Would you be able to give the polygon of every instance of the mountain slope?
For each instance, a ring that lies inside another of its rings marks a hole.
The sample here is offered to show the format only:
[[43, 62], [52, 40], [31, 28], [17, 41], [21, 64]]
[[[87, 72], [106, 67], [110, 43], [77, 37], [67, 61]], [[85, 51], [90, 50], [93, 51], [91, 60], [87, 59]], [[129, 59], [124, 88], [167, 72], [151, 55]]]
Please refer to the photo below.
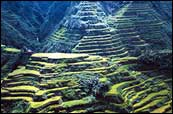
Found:
[[[11, 46], [18, 48], [22, 48], [21, 49], [26, 47], [38, 52], [38, 48], [34, 48], [39, 46], [41, 41], [44, 41], [45, 37], [50, 33], [63, 17], [64, 15], [64, 10], [69, 6], [69, 2], [61, 2], [59, 5], [59, 2], [37, 2], [33, 1], [29, 2], [25, 1], [19, 2], [21, 1], [6, 1], [2, 2], [2, 12], [1, 10], [2, 15], [1, 22], [2, 22], [1, 27], [2, 35], [1, 42], [6, 45]], [[8, 33], [4, 31], [9, 31]]]
[[171, 38], [172, 30], [171, 26], [172, 16], [168, 12], [171, 8], [167, 2], [134, 1], [128, 2], [114, 1], [92, 2], [94, 1], [68, 2], [48, 2], [44, 1], [39, 3], [35, 1], [29, 2], [3, 2], [2, 19], [2, 39], [1, 50], [2, 54], [1, 59], [1, 112], [4, 113], [172, 113], [172, 47]]
[[[59, 23], [64, 17], [66, 15], [64, 14], [69, 15], [74, 6], [78, 4], [80, 2], [54, 2], [50, 1], [48, 2], [44, 1], [40, 2], [34, 1], [27, 2], [23, 1], [3, 1], [1, 7], [1, 12], [2, 16], [1, 21], [2, 22], [1, 27], [2, 34], [1, 38], [1, 42], [6, 45], [15, 47], [16, 48], [21, 48], [21, 49], [26, 47], [31, 49], [35, 51], [39, 51], [39, 50], [44, 44], [46, 39], [48, 39], [51, 34], [61, 26], [63, 22]], [[171, 6], [172, 2], [169, 1], [165, 2], [156, 1], [151, 3], [151, 7], [160, 15], [159, 17], [163, 20], [165, 24], [162, 26], [164, 27], [163, 31], [164, 33], [165, 31], [171, 40], [172, 32], [171, 22], [172, 20], [172, 16], [170, 12], [171, 10]], [[100, 2], [100, 3], [104, 11], [107, 15], [113, 15], [120, 9], [125, 5], [126, 5], [130, 2], [106, 1]], [[6, 32], [4, 31], [9, 31], [11, 32]], [[67, 46], [69, 45], [65, 46], [63, 47], [69, 47]]]
[[150, 49], [156, 50], [163, 49], [171, 49], [172, 41], [169, 37], [169, 36], [165, 31], [164, 25], [165, 26], [166, 25], [160, 16], [160, 14], [158, 14], [152, 6], [151, 2], [134, 2], [134, 1], [129, 4], [128, 4], [118, 11], [115, 16], [111, 16], [108, 18], [110, 26], [116, 29], [115, 32], [116, 36], [124, 43], [131, 54], [135, 56], [135, 53], [142, 53], [143, 50]]
[[92, 113], [99, 112], [116, 112], [120, 113], [127, 112], [125, 113], [154, 112], [172, 112], [171, 106], [172, 100], [171, 94], [172, 92], [171, 88], [168, 84], [168, 82], [172, 83], [171, 78], [167, 78], [163, 75], [158, 75], [152, 76], [148, 74], [144, 74], [143, 71], [138, 71], [130, 69], [134, 66], [138, 64], [137, 58], [133, 57], [127, 57], [119, 59], [113, 60], [112, 59], [99, 56], [93, 56], [86, 54], [79, 54], [57, 53], [37, 53], [32, 55], [27, 65], [20, 68], [8, 74], [8, 76], [1, 81], [2, 88], [1, 89], [1, 99], [2, 101], [1, 108], [3, 112], [10, 112], [14, 111], [19, 112], [41, 113], [45, 112], [54, 113], [61, 113], [88, 112]]

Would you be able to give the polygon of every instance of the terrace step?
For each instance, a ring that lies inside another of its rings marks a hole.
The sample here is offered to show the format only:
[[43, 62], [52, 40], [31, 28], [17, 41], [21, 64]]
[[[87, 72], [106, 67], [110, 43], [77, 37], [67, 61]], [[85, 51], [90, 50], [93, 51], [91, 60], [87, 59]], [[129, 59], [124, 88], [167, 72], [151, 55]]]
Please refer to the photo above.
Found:
[[97, 49], [85, 50], [74, 50], [74, 52], [81, 53], [91, 53], [98, 52], [107, 51], [111, 51], [123, 49], [123, 45], [119, 45], [121, 46], [110, 48]]
[[[110, 39], [112, 40], [107, 40], [93, 41], [93, 40], [89, 42], [88, 41], [86, 42], [85, 40], [81, 41], [78, 45], [82, 46], [87, 45], [99, 45], [97, 44], [103, 45], [111, 43], [116, 43], [117, 41], [117, 39]], [[85, 42], [84, 43], [84, 41], [85, 41]]]
[[120, 42], [106, 44], [104, 45], [98, 45], [100, 44], [96, 45], [91, 45], [79, 46], [81, 45], [75, 47], [77, 48], [75, 49], [80, 50], [92, 49], [96, 49], [100, 48], [98, 49], [103, 48], [109, 48], [117, 46], [122, 45], [122, 42], [118, 41]]

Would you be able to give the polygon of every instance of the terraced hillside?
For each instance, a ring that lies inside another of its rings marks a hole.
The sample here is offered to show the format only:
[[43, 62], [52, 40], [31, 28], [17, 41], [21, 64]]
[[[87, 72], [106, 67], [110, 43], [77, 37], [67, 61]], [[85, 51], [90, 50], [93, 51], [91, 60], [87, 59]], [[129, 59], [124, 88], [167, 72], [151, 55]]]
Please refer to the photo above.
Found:
[[[170, 38], [168, 38], [167, 33], [162, 31], [163, 20], [157, 15], [159, 15], [151, 6], [151, 2], [129, 2], [123, 5], [122, 7], [115, 16], [107, 17], [102, 6], [97, 2], [82, 1], [72, 9], [71, 14], [66, 17], [57, 28], [45, 42], [41, 48], [37, 47], [42, 53], [34, 53], [30, 50], [19, 50], [1, 45], [2, 56], [1, 57], [1, 70], [3, 71], [1, 75], [1, 112], [4, 113], [172, 113], [172, 54]], [[24, 61], [27, 57], [29, 60]]]
[[7, 48], [5, 45], [1, 45], [1, 53], [2, 51], [1, 60], [1, 78], [5, 77], [6, 75], [7, 74], [13, 70], [14, 70], [15, 66], [16, 66], [16, 62], [17, 62], [20, 56], [20, 50], [12, 48]]
[[[83, 34], [82, 38], [73, 50], [73, 52], [82, 53], [87, 53], [93, 55], [110, 56], [123, 57], [128, 55], [128, 53], [124, 47], [119, 39], [113, 36], [112, 31], [113, 31], [107, 24], [103, 19], [104, 15], [105, 15], [102, 9], [96, 4], [91, 3], [93, 2], [85, 2], [79, 4], [80, 9], [77, 14], [81, 19], [85, 25], [83, 26], [86, 26], [84, 36]], [[99, 7], [97, 11], [95, 7]], [[101, 14], [103, 15], [101, 18], [99, 14]]]
[[151, 77], [146, 75], [142, 75], [141, 72], [133, 71], [129, 68], [136, 64], [137, 59], [134, 57], [128, 57], [111, 61], [111, 59], [98, 56], [93, 56], [86, 54], [75, 54], [53, 53], [36, 53], [31, 56], [29, 63], [25, 66], [19, 68], [11, 73], [9, 73], [7, 77], [1, 81], [1, 101], [2, 99], [1, 108], [2, 112], [18, 111], [29, 112], [51, 112], [49, 113], [58, 112], [71, 112], [69, 113], [81, 112], [85, 113], [86, 112], [131, 112], [170, 112], [172, 111], [171, 107], [172, 99], [171, 95], [172, 91], [169, 87], [164, 81], [164, 77], [162, 76]]
[[76, 40], [77, 41], [79, 40], [81, 36], [80, 31], [73, 29], [68, 29], [65, 27], [63, 27], [61, 28], [50, 36], [50, 40], [49, 38], [44, 44], [43, 42], [43, 48], [40, 49], [42, 53], [43, 52], [71, 52], [71, 49], [77, 44]]
[[113, 30], [109, 27], [104, 19], [106, 15], [102, 9], [101, 5], [97, 2], [91, 2], [83, 1], [85, 2], [80, 2], [80, 4], [76, 6], [77, 11], [72, 16], [71, 14], [70, 19], [69, 19], [65, 21], [62, 27], [52, 34], [41, 50], [44, 52], [72, 52], [70, 51], [77, 53], [85, 53], [93, 55], [109, 56], [122, 57], [127, 56], [128, 54], [127, 50], [124, 48], [120, 40], [113, 36], [112, 32]]
[[[120, 38], [125, 45], [126, 43], [126, 49], [127, 47], [131, 54], [136, 53], [132, 51], [134, 50], [137, 50], [139, 54], [140, 49], [141, 50], [145, 50], [146, 48], [155, 49], [160, 49], [171, 48], [171, 41], [167, 34], [165, 33], [163, 28], [164, 24], [164, 20], [161, 19], [159, 14], [151, 7], [151, 2], [144, 2], [138, 1], [140, 2], [133, 1], [129, 4], [128, 4], [118, 11], [115, 15], [116, 16], [110, 16], [108, 20], [110, 21], [108, 22], [110, 26], [115, 28], [116, 30], [116, 34], [117, 38]], [[138, 48], [139, 50], [136, 49]]]
[[72, 7], [68, 16], [67, 14], [58, 26], [57, 29], [52, 32], [52, 33], [42, 45], [44, 45], [40, 47], [40, 51], [43, 52], [71, 52], [72, 48], [76, 45], [82, 36], [83, 30], [84, 29], [79, 29], [80, 24], [81, 26], [80, 20], [81, 19], [74, 14], [76, 14], [76, 10], [78, 10], [78, 9], [75, 5], [73, 9]]
[[22, 51], [18, 49], [10, 47], [8, 47], [5, 45], [1, 45], [1, 79], [3, 78], [9, 73], [16, 69], [17, 67], [18, 66], [22, 64], [25, 64], [27, 60], [26, 57], [27, 59], [27, 55], [23, 56], [22, 53]]

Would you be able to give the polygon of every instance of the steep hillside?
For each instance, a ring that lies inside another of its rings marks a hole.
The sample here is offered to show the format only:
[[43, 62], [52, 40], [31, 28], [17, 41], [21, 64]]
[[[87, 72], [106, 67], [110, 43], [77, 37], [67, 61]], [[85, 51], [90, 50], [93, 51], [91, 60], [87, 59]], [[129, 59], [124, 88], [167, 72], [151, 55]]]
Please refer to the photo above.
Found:
[[118, 11], [120, 9], [125, 5], [129, 3], [129, 1], [104, 1], [100, 2], [103, 7], [105, 12], [109, 15], [114, 15], [114, 13]]
[[125, 112], [129, 113], [148, 112], [156, 112], [160, 113], [165, 112], [172, 112], [171, 106], [172, 102], [172, 91], [166, 82], [171, 82], [171, 86], [172, 84], [171, 77], [166, 78], [164, 75], [157, 75], [153, 76], [145, 74], [141, 71], [132, 70], [133, 66], [137, 64], [137, 58], [133, 57], [128, 57], [111, 61], [111, 58], [106, 58], [98, 56], [91, 56], [87, 54], [47, 53], [36, 53], [31, 56], [30, 60], [27, 65], [20, 68], [8, 74], [8, 76], [1, 81], [1, 101], [2, 99], [1, 110], [3, 112], [25, 112], [41, 113], [45, 112], [54, 113], [69, 113], [103, 112], [121, 113]]
[[20, 68], [21, 65], [26, 65], [28, 60], [29, 60], [29, 58], [32, 53], [24, 51], [25, 50], [20, 50], [15, 48], [9, 47], [8, 47], [5, 45], [1, 45], [1, 79], [5, 78], [7, 75], [9, 73], [18, 68]]
[[[55, 29], [59, 27], [59, 23], [62, 19], [66, 15], [70, 14], [71, 10], [75, 5], [79, 3], [80, 2], [62, 2], [54, 1], [56, 2], [50, 1], [44, 1], [40, 2], [34, 1], [26, 2], [28, 1], [3, 1], [1, 5], [1, 10], [2, 15], [1, 22], [2, 22], [1, 27], [1, 31], [2, 33], [1, 38], [1, 42], [6, 45], [11, 46], [22, 49], [23, 48], [29, 48], [35, 51], [39, 51], [41, 46], [43, 45], [39, 42], [44, 43], [47, 38], [54, 30]], [[112, 9], [116, 10], [120, 7], [114, 7], [114, 6], [110, 8], [110, 5], [103, 5], [103, 6], [108, 15], [112, 12], [108, 11], [112, 8]], [[116, 5], [118, 4], [116, 3], [111, 3]], [[11, 31], [7, 33], [5, 31]]]
[[117, 12], [115, 16], [110, 16], [109, 19], [109, 25], [114, 28], [116, 29], [115, 32], [117, 37], [124, 43], [131, 54], [135, 56], [136, 53], [139, 54], [143, 52], [144, 50], [149, 49], [157, 50], [162, 49], [171, 49], [172, 44], [171, 40], [172, 41], [169, 37], [169, 36], [164, 30], [165, 23], [164, 22], [160, 16], [152, 7], [151, 2], [131, 2], [131, 3], [125, 6], [120, 10]]
[[[92, 3], [80, 3], [79, 5], [80, 9], [77, 14], [78, 17], [80, 17], [84, 24], [83, 24], [85, 31], [85, 32], [78, 44], [74, 47], [73, 52], [82, 53], [87, 53], [93, 55], [109, 56], [112, 57], [114, 56], [119, 57], [126, 56], [129, 54], [123, 46], [121, 41], [115, 37], [112, 30], [107, 24], [104, 20], [106, 15], [103, 11], [99, 5]], [[98, 7], [96, 8], [100, 10], [95, 11], [94, 9], [97, 9], [93, 7]], [[103, 19], [100, 15], [98, 14], [102, 14], [103, 15]]]
[[[18, 48], [24, 48], [26, 47], [38, 52], [38, 48], [34, 48], [39, 46], [41, 41], [45, 41], [44, 40], [48, 34], [54, 30], [56, 26], [64, 16], [65, 14], [64, 12], [70, 4], [69, 2], [37, 2], [33, 1], [29, 2], [25, 1], [4, 1], [3, 3], [2, 1], [1, 22], [2, 22], [1, 27], [1, 31], [2, 33], [1, 38], [1, 42], [6, 45], [11, 46]], [[8, 33], [5, 31], [9, 31]]]
[[[39, 51], [45, 43], [46, 39], [49, 39], [51, 34], [56, 30], [62, 28], [59, 26], [63, 26], [63, 22], [62, 19], [72, 13], [74, 8], [80, 2], [62, 2], [44, 1], [40, 2], [34, 1], [26, 2], [28, 1], [13, 1], [9, 2], [5, 1], [1, 3], [1, 18], [2, 16], [1, 21], [2, 22], [1, 27], [1, 31], [2, 33], [1, 38], [1, 42], [6, 45], [15, 47], [16, 48], [29, 48], [35, 51]], [[158, 16], [164, 21], [163, 28], [164, 26], [163, 32], [166, 32], [170, 39], [172, 35], [172, 29], [171, 25], [172, 19], [171, 7], [172, 2], [169, 1], [165, 2], [156, 1], [151, 3], [151, 8], [156, 11], [159, 15]], [[118, 11], [124, 6], [128, 4], [129, 4], [129, 2], [123, 1], [102, 1], [104, 2], [100, 2], [102, 8], [106, 15], [114, 15]], [[63, 47], [67, 49], [67, 52], [70, 52], [70, 49], [66, 48], [70, 45], [63, 44], [59, 43]], [[81, 38], [78, 38], [74, 40], [78, 40]], [[9, 31], [11, 32], [6, 32], [4, 31]], [[66, 51], [61, 51], [64, 52]]]
[[170, 1], [164, 1], [154, 2], [153, 0], [152, 5], [152, 7], [161, 15], [159, 16], [164, 22], [164, 27], [163, 25], [164, 29], [164, 32], [166, 32], [171, 40], [173, 39], [171, 39], [172, 37], [172, 2]]
[[107, 17], [103, 10], [100, 3], [96, 2], [81, 2], [80, 4], [76, 6], [76, 8], [70, 17], [67, 17], [62, 26], [64, 27], [62, 27], [53, 33], [43, 46], [42, 52], [47, 52], [72, 52], [70, 51], [77, 53], [85, 53], [98, 55], [107, 56], [114, 56], [119, 57], [126, 56], [129, 54], [128, 53], [123, 46], [120, 40], [115, 37], [111, 28], [108, 26], [106, 21], [103, 20]]
[[172, 7], [169, 2], [159, 1], [101, 1], [74, 1], [44, 1], [40, 2], [36, 1], [4, 1], [2, 3], [1, 34], [1, 100], [1, 112], [4, 113], [172, 113], [172, 27], [172, 16], [169, 12]]
[[21, 52], [20, 50], [13, 48], [6, 47], [5, 45], [1, 45], [1, 53], [2, 51], [1, 60], [1, 79], [6, 76], [6, 75], [14, 70], [17, 66], [18, 65], [17, 61], [19, 61], [20, 56]]

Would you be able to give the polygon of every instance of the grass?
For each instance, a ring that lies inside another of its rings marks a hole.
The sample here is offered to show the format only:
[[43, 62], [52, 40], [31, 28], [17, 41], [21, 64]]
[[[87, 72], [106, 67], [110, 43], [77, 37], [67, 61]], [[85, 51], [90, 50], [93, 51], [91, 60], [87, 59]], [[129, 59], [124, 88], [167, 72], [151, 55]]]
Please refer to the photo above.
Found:
[[[56, 95], [53, 93], [63, 90], [67, 90], [72, 87], [71, 86], [76, 85], [71, 83], [70, 87], [67, 83], [71, 80], [71, 78], [75, 79], [75, 74], [81, 74], [87, 72], [85, 71], [76, 72], [70, 71], [68, 71], [61, 74], [57, 78], [56, 76], [57, 79], [48, 80], [48, 81], [37, 85], [46, 86], [50, 86], [56, 84], [62, 86], [66, 85], [66, 87], [55, 88], [51, 89], [40, 90], [39, 88], [32, 86], [23, 86], [9, 87], [5, 88], [8, 90], [1, 89], [3, 93], [10, 91], [16, 95], [24, 94], [24, 95], [28, 93], [28, 95], [31, 94], [38, 96], [36, 97], [41, 97], [46, 94], [46, 96], [49, 96], [46, 100], [38, 102], [33, 101], [33, 99], [29, 97], [24, 96], [10, 97], [2, 97], [3, 100], [7, 99], [10, 100], [17, 100], [22, 99], [28, 101], [30, 104], [31, 108], [38, 109], [36, 108], [41, 108], [44, 106], [50, 105], [50, 103], [52, 107], [54, 104], [53, 105], [54, 101], [56, 104], [54, 105], [64, 108], [68, 108], [66, 109], [72, 108], [72, 113], [81, 113], [87, 111], [85, 110], [79, 109], [74, 111], [73, 107], [78, 106], [78, 107], [92, 103], [95, 101], [91, 96], [87, 97], [77, 100], [62, 102], [62, 104], [59, 104], [61, 100], [61, 96], [52, 97], [52, 96]], [[140, 72], [133, 71], [129, 71], [129, 66], [131, 65], [121, 65], [119, 66], [115, 63], [124, 62], [130, 60], [136, 60], [136, 58], [134, 57], [125, 57], [123, 58], [119, 58], [121, 59], [115, 58], [113, 62], [107, 67], [104, 66], [93, 68], [93, 70], [100, 70], [100, 71], [105, 69], [108, 70], [110, 69], [112, 73], [108, 74], [108, 76], [117, 74], [123, 72], [127, 72], [132, 76], [136, 76], [140, 75]], [[153, 105], [157, 105], [158, 101], [159, 103], [161, 99], [153, 101], [152, 99], [158, 95], [163, 95], [163, 96], [167, 94], [167, 90], [165, 90], [155, 93], [150, 93], [147, 97], [143, 98], [140, 102], [135, 104], [134, 107], [138, 107], [143, 106], [139, 109], [135, 110], [136, 112], [144, 110], [148, 108]], [[118, 83], [111, 87], [110, 91], [107, 92], [107, 95], [121, 95], [122, 92], [127, 91], [134, 88], [134, 87], [141, 86], [141, 84], [135, 85], [134, 84], [135, 81], [128, 81], [124, 82]], [[51, 54], [47, 54], [37, 53], [39, 54], [34, 54], [33, 57], [39, 57], [62, 58], [74, 58], [83, 56], [83, 55], [77, 54], [72, 55], [74, 54], [63, 54], [59, 53]], [[28, 74], [35, 75], [39, 75], [41, 74], [37, 71], [33, 70], [29, 70], [24, 67], [18, 69], [8, 75], [11, 76], [18, 77], [13, 75]], [[90, 63], [95, 63], [91, 61], [107, 61], [107, 59], [103, 59], [98, 56], [89, 56], [89, 57], [85, 55], [84, 56], [86, 56], [85, 60], [88, 62], [83, 61], [76, 64], [80, 65]], [[46, 66], [51, 66], [49, 67], [63, 65], [65, 64], [55, 64], [43, 62], [31, 61], [34, 65], [40, 64]], [[137, 99], [138, 97], [146, 92], [150, 92], [150, 88], [146, 91], [141, 91], [133, 96], [132, 99], [133, 100]], [[109, 77], [103, 77], [98, 80], [103, 83], [108, 81]], [[58, 80], [59, 77], [61, 77], [67, 78], [69, 76], [70, 80]], [[13, 81], [13, 82], [9, 84], [20, 84], [20, 82], [17, 82]], [[106, 110], [105, 112], [107, 113], [112, 112], [111, 110]], [[151, 100], [150, 105], [145, 103]], [[161, 108], [156, 111], [160, 110], [164, 111], [164, 108]], [[158, 87], [162, 85], [163, 84], [159, 84], [155, 86]], [[34, 93], [30, 93], [27, 91], [34, 91]], [[20, 92], [20, 90], [23, 90], [27, 92]], [[126, 98], [128, 96], [125, 96], [127, 102], [128, 102], [128, 98]], [[12, 92], [14, 91], [18, 91], [19, 89], [19, 92]], [[119, 107], [123, 105], [121, 103]], [[118, 108], [118, 105], [114, 106]], [[26, 78], [24, 77], [21, 75], [22, 78]], [[49, 75], [48, 73], [45, 77]], [[131, 92], [126, 92], [128, 93], [132, 92], [130, 91]], [[77, 93], [81, 94], [80, 92]], [[115, 66], [116, 70], [114, 68]], [[142, 84], [144, 84], [143, 81]], [[56, 106], [55, 109], [57, 108]]]
[[86, 110], [77, 110], [70, 112], [71, 113], [86, 113], [88, 111]]
[[4, 51], [11, 53], [20, 53], [21, 51], [21, 50], [14, 48], [4, 48]]
[[141, 102], [135, 104], [134, 107], [140, 107], [141, 106], [152, 99], [158, 96], [163, 95], [161, 96], [166, 95], [170, 92], [167, 90], [163, 90], [161, 91], [149, 94], [146, 98], [142, 99]]
[[[32, 82], [30, 81], [21, 81], [19, 82], [13, 82], [7, 83], [7, 85], [11, 85], [24, 84], [30, 84]], [[38, 82], [34, 82], [37, 83], [38, 85]]]
[[8, 93], [9, 91], [1, 88], [1, 94], [4, 93]]
[[120, 72], [124, 72], [128, 71], [129, 67], [129, 65], [124, 65], [117, 67], [117, 70], [115, 71]]
[[128, 97], [130, 94], [130, 96], [134, 94], [136, 92], [132, 90], [130, 91], [129, 92], [125, 94], [124, 99], [126, 101], [128, 101]]
[[[82, 70], [84, 71], [73, 71], [65, 72], [61, 73], [61, 76], [73, 76], [73, 78], [77, 76], [75, 75], [82, 74], [80, 75], [86, 74], [90, 74], [89, 72], [91, 71], [86, 71]], [[91, 72], [92, 73], [99, 73], [99, 71], [97, 72], [98, 71], [95, 71]]]
[[64, 108], [68, 108], [72, 107], [77, 106], [88, 104], [93, 102], [94, 100], [90, 95], [89, 97], [85, 97], [85, 98], [79, 100], [75, 100], [64, 102], [59, 106], [62, 106]]
[[44, 100], [46, 101], [36, 102], [32, 102], [34, 101], [30, 102], [31, 106], [31, 108], [35, 108], [33, 109], [40, 108], [42, 106], [43, 106], [51, 102], [55, 102], [56, 100], [57, 104], [60, 103], [61, 99], [61, 96], [56, 96], [51, 98]]
[[116, 63], [118, 63], [125, 62], [131, 60], [137, 60], [137, 57], [124, 57], [122, 58], [117, 58], [119, 59], [115, 58], [112, 60]]
[[136, 81], [125, 81], [127, 82], [123, 82], [113, 85], [109, 91], [108, 90], [107, 95], [116, 95], [114, 96], [120, 95], [120, 93], [121, 89], [127, 86], [130, 86], [128, 85], [132, 83]]
[[151, 102], [147, 104], [141, 108], [138, 109], [133, 112], [135, 113], [140, 112], [151, 107], [156, 105], [160, 102], [162, 102], [163, 98], [162, 99], [158, 99]]
[[42, 106], [43, 106], [51, 102], [57, 102], [57, 104], [61, 102], [61, 96], [58, 96], [47, 99], [44, 101], [36, 102], [35, 103], [31, 97], [27, 97], [21, 96], [19, 97], [3, 97], [0, 99], [5, 100], [11, 100], [9, 101], [18, 100], [24, 100], [28, 102], [29, 102], [30, 106], [30, 108], [35, 108], [33, 109], [40, 108]]
[[18, 100], [24, 100], [30, 102], [32, 102], [34, 100], [30, 97], [19, 96], [15, 97], [2, 97], [1, 100], [15, 101]]
[[128, 87], [124, 89], [123, 88], [123, 92], [124, 92], [128, 90], [132, 89], [139, 86], [139, 87], [144, 86], [142, 85], [149, 81], [151, 81], [157, 77], [152, 77], [154, 78], [150, 78], [136, 85]]
[[39, 96], [49, 93], [63, 90], [70, 88], [68, 87], [64, 87], [60, 88], [57, 88], [44, 90], [40, 90], [35, 94]]
[[141, 72], [136, 71], [132, 71], [128, 73], [130, 73], [130, 76], [132, 76], [136, 78], [136, 77], [141, 75]]
[[19, 91], [17, 90], [21, 91], [19, 90], [31, 91], [35, 92], [39, 90], [40, 89], [34, 86], [26, 86], [22, 85], [24, 86], [18, 86], [5, 88], [8, 90], [13, 91]]
[[64, 28], [62, 28], [53, 34], [52, 33], [52, 38], [54, 38], [54, 37], [58, 40], [62, 40], [66, 37], [62, 37], [64, 36], [66, 31], [67, 31], [67, 29], [63, 27]]
[[53, 79], [55, 80], [47, 80], [47, 82], [45, 83], [50, 84], [54, 84], [61, 83], [70, 82], [72, 80], [59, 80]]
[[32, 57], [42, 57], [40, 58], [45, 57], [47, 57], [52, 59], [56, 59], [69, 58], [75, 58], [82, 57], [86, 57], [89, 55], [87, 54], [78, 54], [64, 53], [35, 53], [37, 54], [33, 54]]
[[9, 76], [19, 75], [24, 74], [29, 74], [36, 75], [40, 75], [40, 72], [39, 72], [35, 70], [29, 70], [24, 68], [26, 67], [22, 67], [22, 68], [16, 70], [11, 73], [9, 73]]
[[[128, 100], [133, 101], [143, 94], [151, 91], [151, 88], [148, 88], [139, 92], [134, 96], [130, 99]], [[164, 86], [166, 84], [163, 83], [158, 84], [160, 85], [156, 85], [159, 86]]]
[[97, 61], [92, 62], [94, 61], [88, 61], [90, 62], [86, 61], [74, 63], [69, 64], [71, 65], [87, 65], [91, 64], [94, 65], [98, 63], [99, 64], [100, 63], [101, 64], [103, 62], [107, 62], [107, 60], [105, 59]]
[[31, 65], [33, 63], [34, 64], [38, 64], [43, 65], [47, 67], [53, 67], [58, 66], [56, 64], [44, 62], [31, 61]]
[[[116, 66], [114, 66], [118, 68], [116, 70], [116, 71], [113, 72], [106, 75], [107, 77], [112, 76], [114, 76], [122, 72], [129, 72], [128, 69], [129, 69], [129, 65], [121, 65], [123, 66], [118, 66], [120, 67]], [[111, 68], [111, 67], [110, 66], [110, 68]]]
[[1, 48], [5, 48], [6, 46], [1, 44]]
[[100, 77], [99, 82], [104, 83], [108, 81], [108, 78], [104, 77], [105, 78], [101, 78]]
[[105, 71], [109, 68], [105, 67], [97, 67], [99, 68], [95, 67], [97, 68], [87, 69], [85, 70], [90, 71]]
[[105, 113], [119, 113], [114, 111], [109, 110], [105, 110]]
[[168, 104], [166, 105], [165, 105], [156, 109], [151, 112], [152, 113], [163, 113], [167, 110], [166, 109], [170, 108], [170, 105]]

